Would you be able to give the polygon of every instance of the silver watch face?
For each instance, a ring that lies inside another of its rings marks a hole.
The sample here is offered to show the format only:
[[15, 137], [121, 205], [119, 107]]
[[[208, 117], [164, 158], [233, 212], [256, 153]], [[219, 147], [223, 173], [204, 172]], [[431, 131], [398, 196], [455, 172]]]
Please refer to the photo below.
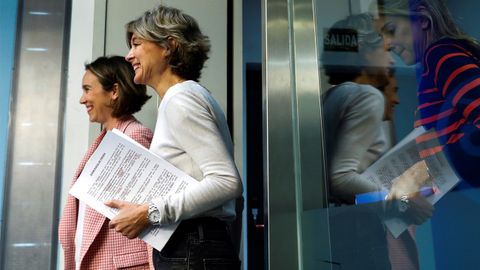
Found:
[[156, 206], [151, 205], [149, 208], [148, 217], [150, 223], [154, 224], [154, 225], [159, 223], [160, 221], [160, 213]]
[[409, 202], [408, 197], [404, 195], [404, 196], [401, 197], [398, 203], [398, 208], [399, 212], [403, 213], [407, 211], [409, 207]]

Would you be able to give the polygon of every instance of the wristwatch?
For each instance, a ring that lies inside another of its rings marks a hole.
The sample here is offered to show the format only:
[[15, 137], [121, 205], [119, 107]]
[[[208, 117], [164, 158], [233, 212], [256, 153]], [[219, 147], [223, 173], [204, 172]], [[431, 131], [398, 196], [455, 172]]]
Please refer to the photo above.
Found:
[[150, 202], [149, 204], [148, 213], [148, 219], [151, 225], [160, 225], [160, 221], [161, 217], [160, 212], [156, 205], [154, 203]]
[[402, 195], [404, 196], [401, 196], [399, 201], [398, 202], [398, 209], [400, 213], [404, 213], [408, 210], [409, 206], [409, 200], [407, 195]]

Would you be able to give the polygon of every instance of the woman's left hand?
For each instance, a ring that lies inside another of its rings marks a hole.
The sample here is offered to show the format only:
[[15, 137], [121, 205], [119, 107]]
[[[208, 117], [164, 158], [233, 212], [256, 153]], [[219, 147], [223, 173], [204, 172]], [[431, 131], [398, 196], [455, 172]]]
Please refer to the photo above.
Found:
[[434, 206], [424, 196], [419, 193], [416, 193], [408, 198], [410, 204], [408, 209], [405, 213], [405, 217], [410, 221], [410, 224], [420, 225], [422, 224], [432, 217], [434, 210]]
[[149, 226], [148, 213], [148, 204], [135, 204], [128, 202], [116, 200], [105, 202], [105, 204], [110, 207], [119, 209], [119, 213], [110, 221], [109, 226], [110, 229], [114, 229], [118, 232], [130, 239], [136, 238], [141, 232]]
[[387, 199], [400, 199], [402, 196], [412, 194], [420, 191], [421, 186], [428, 186], [426, 182], [431, 181], [430, 176], [428, 172], [428, 167], [425, 161], [421, 160], [413, 165], [394, 180], [389, 194], [388, 193]]

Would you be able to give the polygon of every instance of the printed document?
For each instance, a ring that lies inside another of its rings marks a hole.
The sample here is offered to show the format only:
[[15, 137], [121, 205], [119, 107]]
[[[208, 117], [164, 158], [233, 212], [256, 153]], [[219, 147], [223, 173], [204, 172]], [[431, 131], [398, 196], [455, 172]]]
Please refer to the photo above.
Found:
[[[426, 198], [430, 203], [434, 204], [458, 183], [460, 180], [451, 167], [447, 159], [442, 151], [422, 159], [419, 153], [421, 150], [416, 142], [416, 138], [421, 135], [427, 133], [423, 126], [415, 129], [394, 147], [368, 168], [364, 171], [363, 175], [368, 179], [375, 183], [382, 186], [386, 191], [391, 189], [394, 179], [423, 159], [427, 166], [431, 179], [430, 184], [435, 192]], [[384, 221], [387, 227], [395, 237], [398, 237], [403, 231], [407, 229], [408, 225], [403, 219], [396, 217]], [[440, 143], [436, 142], [437, 146]]]
[[[177, 193], [187, 188], [191, 185], [197, 185], [198, 181], [151, 152], [140, 144], [118, 130], [108, 132], [85, 166], [81, 174], [70, 191], [71, 194], [111, 220], [119, 211], [106, 206], [104, 202], [115, 199], [140, 204], [150, 201], [155, 198]], [[152, 226], [143, 232], [139, 237], [158, 250], [162, 250], [179, 223], [166, 226]]]

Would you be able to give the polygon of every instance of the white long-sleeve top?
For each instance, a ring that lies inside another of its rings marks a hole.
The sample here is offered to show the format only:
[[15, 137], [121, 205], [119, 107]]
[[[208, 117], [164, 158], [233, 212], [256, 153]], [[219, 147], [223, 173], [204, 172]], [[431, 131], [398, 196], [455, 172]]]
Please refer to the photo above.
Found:
[[374, 184], [360, 174], [387, 150], [387, 140], [382, 124], [385, 106], [383, 94], [372, 86], [346, 82], [329, 89], [323, 103], [327, 149], [327, 158], [329, 162], [329, 173], [331, 193], [335, 198], [348, 202], [353, 203], [356, 194], [379, 190], [382, 188]]
[[186, 81], [176, 84], [168, 89], [160, 104], [154, 135], [151, 145], [150, 150], [157, 154], [178, 168], [199, 181], [199, 185], [189, 187], [184, 191], [167, 197], [155, 198], [153, 201], [161, 213], [160, 225], [168, 224], [198, 216], [205, 216], [216, 217], [223, 220], [231, 220], [235, 218], [235, 199], [242, 194], [242, 183], [233, 158], [233, 146], [224, 113], [218, 104], [204, 87], [194, 81]]

